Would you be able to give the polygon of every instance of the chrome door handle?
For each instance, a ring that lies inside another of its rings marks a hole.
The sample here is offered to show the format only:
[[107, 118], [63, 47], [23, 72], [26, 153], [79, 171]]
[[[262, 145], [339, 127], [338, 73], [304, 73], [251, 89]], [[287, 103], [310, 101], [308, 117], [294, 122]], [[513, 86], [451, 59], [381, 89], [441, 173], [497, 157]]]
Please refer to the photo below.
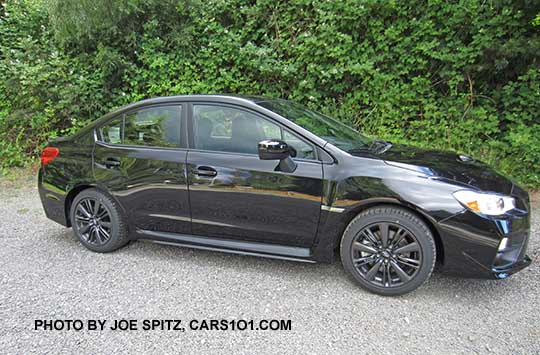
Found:
[[214, 168], [206, 166], [200, 166], [198, 167], [197, 168], [197, 175], [207, 177], [214, 177], [217, 175], [217, 171]]
[[108, 158], [107, 160], [106, 158], [104, 165], [107, 167], [113, 167], [120, 166], [120, 161], [116, 159], [112, 158]]

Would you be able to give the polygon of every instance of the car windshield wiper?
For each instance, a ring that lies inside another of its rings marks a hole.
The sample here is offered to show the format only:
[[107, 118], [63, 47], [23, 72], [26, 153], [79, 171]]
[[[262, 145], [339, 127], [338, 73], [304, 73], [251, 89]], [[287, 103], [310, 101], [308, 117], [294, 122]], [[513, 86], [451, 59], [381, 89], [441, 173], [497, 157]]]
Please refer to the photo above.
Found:
[[348, 153], [360, 153], [371, 152], [371, 146], [365, 146], [363, 147], [359, 147], [347, 150]]
[[352, 149], [348, 150], [349, 153], [363, 153], [368, 152], [376, 154], [380, 154], [386, 151], [392, 147], [392, 145], [390, 142], [379, 140], [375, 140], [368, 146], [359, 147]]

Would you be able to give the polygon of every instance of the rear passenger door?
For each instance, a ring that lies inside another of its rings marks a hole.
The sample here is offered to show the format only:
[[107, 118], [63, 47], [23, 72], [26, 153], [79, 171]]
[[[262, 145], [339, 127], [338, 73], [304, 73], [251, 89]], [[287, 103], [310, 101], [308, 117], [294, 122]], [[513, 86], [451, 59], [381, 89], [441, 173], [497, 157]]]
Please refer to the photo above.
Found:
[[142, 108], [119, 115], [97, 129], [98, 140], [94, 152], [94, 173], [96, 181], [114, 195], [121, 203], [130, 221], [130, 225], [140, 230], [180, 233], [191, 233], [186, 174], [186, 155], [185, 110], [181, 104], [168, 104]]

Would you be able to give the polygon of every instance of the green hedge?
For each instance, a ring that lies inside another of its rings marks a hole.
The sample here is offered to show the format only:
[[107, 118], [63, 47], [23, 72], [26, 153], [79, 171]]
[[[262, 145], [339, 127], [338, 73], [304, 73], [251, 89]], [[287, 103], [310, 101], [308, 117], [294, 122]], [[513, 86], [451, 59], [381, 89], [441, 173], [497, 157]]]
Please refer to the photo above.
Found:
[[195, 1], [149, 0], [46, 0], [36, 1], [8, 0], [0, 16], [0, 167], [22, 165], [37, 153], [47, 138], [68, 133], [120, 105], [153, 96], [202, 93], [231, 93], [258, 94], [295, 100], [356, 126], [365, 133], [392, 141], [459, 151], [488, 162], [529, 187], [540, 187], [540, 4], [527, 1], [358, 1], [318, 1], [296, 0], [286, 2], [226, 0]]

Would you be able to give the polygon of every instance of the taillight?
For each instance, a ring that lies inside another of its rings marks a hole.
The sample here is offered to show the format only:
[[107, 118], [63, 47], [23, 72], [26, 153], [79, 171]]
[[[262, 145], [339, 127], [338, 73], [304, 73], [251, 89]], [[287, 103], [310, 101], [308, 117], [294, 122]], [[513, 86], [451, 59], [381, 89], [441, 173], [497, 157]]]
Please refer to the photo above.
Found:
[[60, 151], [58, 148], [54, 147], [47, 147], [42, 151], [41, 158], [41, 166], [43, 167], [54, 160], [54, 159], [59, 155]]

